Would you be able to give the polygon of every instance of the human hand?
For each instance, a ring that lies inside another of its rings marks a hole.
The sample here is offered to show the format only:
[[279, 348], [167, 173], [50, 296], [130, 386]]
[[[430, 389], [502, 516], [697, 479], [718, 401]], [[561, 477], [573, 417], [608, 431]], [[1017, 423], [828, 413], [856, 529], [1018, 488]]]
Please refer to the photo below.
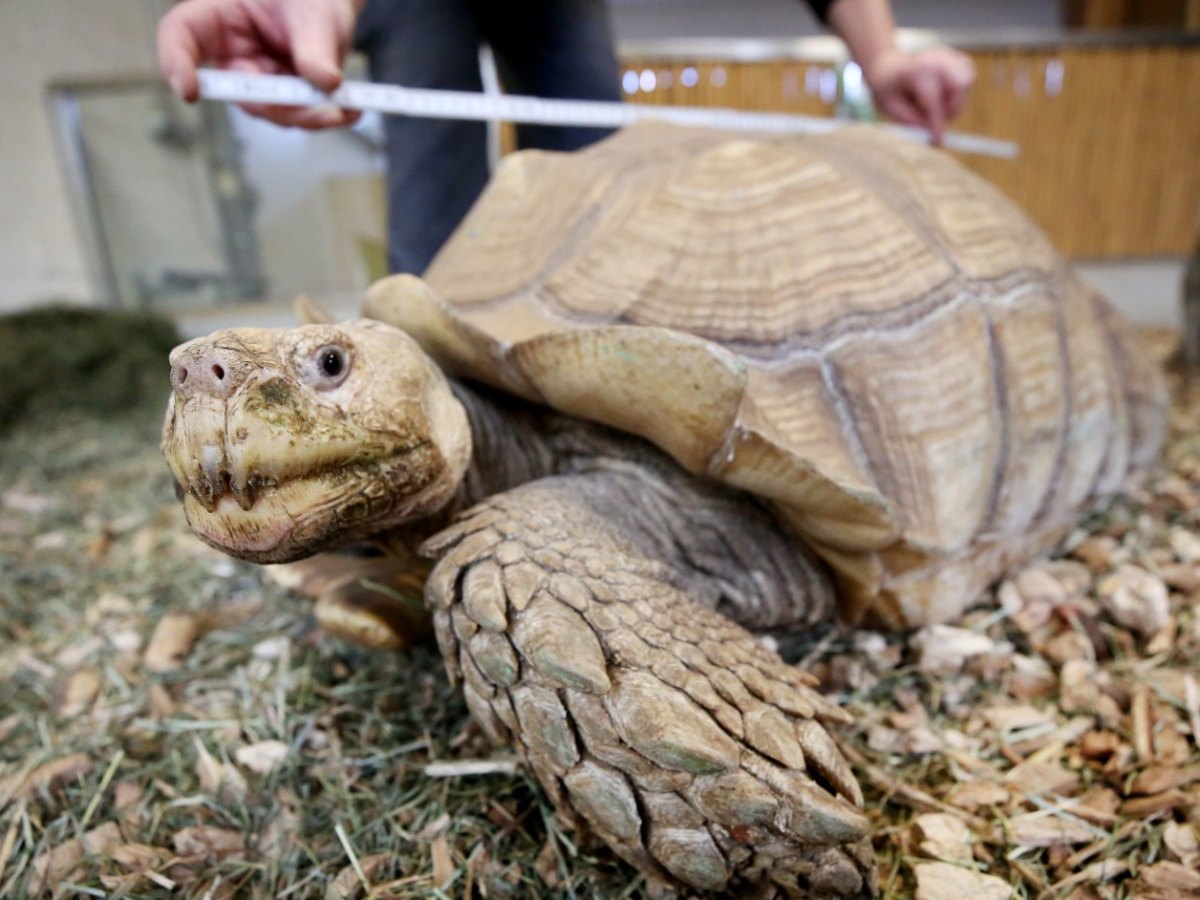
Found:
[[[207, 62], [226, 69], [247, 72], [300, 75], [326, 93], [341, 85], [341, 64], [350, 47], [353, 30], [362, 0], [182, 0], [163, 17], [158, 27], [157, 42], [160, 67], [175, 93], [190, 103], [199, 98], [198, 65]], [[281, 125], [317, 129], [347, 125], [356, 121], [361, 113], [332, 106], [294, 107], [247, 103], [240, 106], [249, 113]]]
[[907, 53], [893, 47], [881, 51], [873, 58], [863, 64], [863, 74], [871, 90], [876, 108], [887, 118], [906, 124], [928, 129], [932, 133], [934, 145], [941, 145], [946, 124], [960, 113], [975, 79], [975, 67], [970, 57], [950, 47], [940, 46], [916, 53]]

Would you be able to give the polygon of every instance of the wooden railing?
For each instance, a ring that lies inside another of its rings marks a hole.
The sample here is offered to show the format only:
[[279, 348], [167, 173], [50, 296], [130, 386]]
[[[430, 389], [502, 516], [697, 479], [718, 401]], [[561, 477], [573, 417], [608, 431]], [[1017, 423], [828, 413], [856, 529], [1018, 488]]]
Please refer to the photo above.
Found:
[[[955, 124], [955, 129], [1016, 141], [1021, 149], [1016, 161], [961, 155], [962, 162], [997, 186], [1032, 215], [1061, 250], [1072, 257], [1135, 257], [1187, 254], [1195, 247], [1200, 206], [1200, 44], [1168, 41], [1128, 42], [1122, 43], [968, 49], [977, 64], [978, 78], [971, 100]], [[691, 56], [677, 45], [657, 54], [643, 46], [622, 55], [627, 71], [653, 73], [653, 87], [627, 96], [632, 102], [671, 103], [831, 115], [836, 103], [829, 90], [836, 73], [828, 60], [806, 60], [795, 55], [743, 61], [701, 51]]]

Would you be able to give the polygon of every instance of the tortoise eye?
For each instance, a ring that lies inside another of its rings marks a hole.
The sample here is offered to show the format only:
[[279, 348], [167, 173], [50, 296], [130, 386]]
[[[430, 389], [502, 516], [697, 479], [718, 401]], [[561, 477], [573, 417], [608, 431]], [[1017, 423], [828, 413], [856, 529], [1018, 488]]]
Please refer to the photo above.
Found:
[[305, 382], [319, 390], [326, 390], [334, 388], [344, 382], [348, 374], [351, 361], [349, 351], [339, 344], [325, 344], [300, 364]]
[[341, 374], [345, 366], [345, 360], [342, 351], [336, 348], [332, 348], [323, 352], [320, 361], [321, 371], [329, 378], [335, 378]]

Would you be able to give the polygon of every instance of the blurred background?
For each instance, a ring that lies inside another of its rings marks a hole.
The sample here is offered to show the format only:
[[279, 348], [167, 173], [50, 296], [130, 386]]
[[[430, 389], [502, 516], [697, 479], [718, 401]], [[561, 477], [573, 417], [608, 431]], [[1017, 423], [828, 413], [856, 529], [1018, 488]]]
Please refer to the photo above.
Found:
[[[351, 313], [363, 288], [383, 272], [385, 204], [378, 122], [368, 117], [353, 130], [315, 134], [275, 128], [222, 103], [187, 106], [173, 99], [157, 74], [153, 37], [167, 0], [11, 0], [0, 5], [0, 81], [5, 87], [0, 133], [0, 314], [57, 301], [168, 313], [189, 333], [247, 319], [291, 321], [290, 300], [299, 291]], [[972, 54], [979, 70], [975, 93], [955, 129], [1016, 141], [1021, 153], [1015, 161], [960, 155], [960, 159], [1025, 208], [1091, 279], [1137, 322], [1177, 325], [1182, 272], [1197, 241], [1200, 200], [1200, 0], [894, 0], [894, 10], [907, 46], [946, 40]], [[628, 101], [786, 111], [823, 116], [870, 117], [870, 99], [839, 41], [824, 36], [804, 5], [790, 0], [610, 0]], [[496, 153], [508, 146], [504, 127], [494, 128]]]

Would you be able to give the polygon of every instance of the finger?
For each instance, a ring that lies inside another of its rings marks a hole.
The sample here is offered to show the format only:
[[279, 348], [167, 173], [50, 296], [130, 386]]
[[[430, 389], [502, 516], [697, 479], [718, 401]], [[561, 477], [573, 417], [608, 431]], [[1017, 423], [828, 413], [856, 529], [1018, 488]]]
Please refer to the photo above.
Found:
[[950, 63], [948, 64], [947, 69], [956, 86], [966, 93], [975, 83], [976, 75], [976, 67], [973, 59], [965, 54], [955, 51], [951, 51]]
[[281, 126], [313, 130], [320, 130], [351, 125], [361, 117], [361, 112], [354, 110], [346, 110], [335, 106], [301, 107], [246, 103], [238, 105], [247, 113]]
[[940, 84], [943, 95], [943, 107], [946, 121], [954, 117], [965, 101], [976, 78], [976, 66], [971, 57], [953, 48], [942, 46], [929, 49], [918, 54], [913, 58], [912, 77], [922, 73], [927, 77], [931, 76], [937, 79]]
[[921, 124], [931, 132], [934, 146], [940, 146], [944, 135], [945, 112], [940, 84], [941, 81], [935, 73], [928, 71], [918, 71], [911, 77], [910, 88], [913, 101], [920, 111], [922, 120]]
[[353, 24], [353, 17], [346, 15], [347, 10], [327, 3], [298, 2], [284, 8], [290, 40], [293, 64], [299, 74], [321, 90], [328, 92], [335, 90], [341, 83], [341, 61], [349, 42], [349, 34]]
[[915, 106], [910, 98], [900, 91], [896, 90], [881, 96], [876, 96], [876, 105], [880, 112], [888, 119], [905, 125], [922, 126], [924, 121], [920, 110]]
[[215, 19], [207, 8], [208, 3], [198, 2], [182, 3], [172, 8], [161, 20], [157, 32], [157, 45], [160, 68], [175, 93], [188, 102], [196, 101], [199, 92], [197, 70], [200, 63], [215, 56], [220, 43]]
[[[361, 111], [344, 109], [331, 105], [312, 107], [290, 106], [255, 103], [243, 103], [238, 106], [249, 114], [284, 127], [294, 127], [312, 130], [347, 126], [355, 123], [361, 116]], [[253, 58], [243, 58], [229, 62], [228, 68], [235, 71], [255, 73], [296, 75], [295, 69], [273, 57], [264, 55]]]
[[953, 119], [958, 116], [969, 97], [976, 78], [976, 68], [973, 60], [963, 54], [958, 54], [958, 64], [953, 68], [952, 89], [947, 91], [947, 120]]
[[947, 79], [943, 84], [943, 104], [945, 112], [946, 122], [956, 119], [965, 104], [969, 91], [965, 88]]

